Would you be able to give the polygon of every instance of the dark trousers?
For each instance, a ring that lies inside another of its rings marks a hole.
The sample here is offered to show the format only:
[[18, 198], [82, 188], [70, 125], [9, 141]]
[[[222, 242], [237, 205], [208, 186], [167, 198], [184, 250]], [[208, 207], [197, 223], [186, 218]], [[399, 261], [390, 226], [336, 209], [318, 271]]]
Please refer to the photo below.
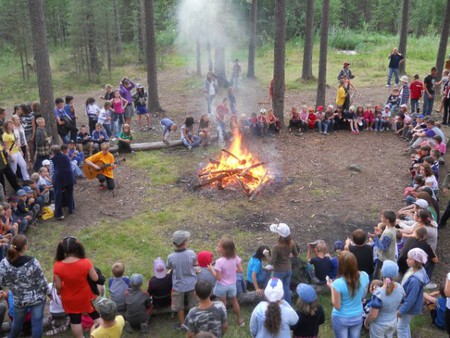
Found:
[[97, 119], [92, 119], [94, 118], [89, 117], [89, 132], [91, 136], [93, 134], [91, 133], [95, 130], [96, 126], [95, 128], [97, 121]]
[[0, 182], [3, 186], [6, 195], [5, 186], [5, 176], [14, 191], [16, 191], [20, 189], [20, 187], [17, 181], [17, 177], [16, 176], [9, 165], [5, 165], [7, 166], [1, 170], [0, 171]]
[[126, 142], [120, 141], [118, 143], [118, 147], [119, 153], [130, 153], [132, 151], [131, 148], [131, 144]]
[[63, 216], [63, 210], [62, 212], [63, 202], [63, 198], [66, 200], [64, 201], [67, 205], [69, 209], [69, 213], [72, 214], [74, 211], [73, 185], [68, 185], [66, 186], [55, 186], [55, 217], [59, 217]]
[[450, 116], [449, 112], [450, 104], [450, 99], [446, 99], [448, 98], [444, 99], [444, 112], [443, 119], [442, 123], [446, 125], [449, 123]]
[[442, 227], [446, 225], [447, 221], [450, 217], [450, 199], [447, 204], [446, 208], [440, 219], [439, 224], [440, 227]]
[[107, 189], [109, 190], [113, 190], [115, 187], [115, 182], [113, 178], [106, 177], [102, 174], [97, 175], [97, 177], [99, 181], [101, 185], [102, 184], [106, 181]]

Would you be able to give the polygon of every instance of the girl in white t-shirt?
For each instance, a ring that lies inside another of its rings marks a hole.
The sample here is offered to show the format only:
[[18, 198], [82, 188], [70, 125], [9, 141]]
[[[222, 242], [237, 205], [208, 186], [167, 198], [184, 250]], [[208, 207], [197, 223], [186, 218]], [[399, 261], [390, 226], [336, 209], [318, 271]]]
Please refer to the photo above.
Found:
[[218, 297], [226, 305], [227, 297], [231, 302], [235, 313], [237, 317], [238, 326], [242, 327], [246, 325], [243, 318], [242, 318], [239, 304], [237, 300], [236, 277], [237, 272], [243, 272], [243, 270], [240, 257], [237, 255], [235, 245], [233, 241], [228, 239], [219, 240], [217, 247], [217, 251], [221, 256], [215, 263], [214, 268], [211, 264], [207, 267], [215, 277], [217, 281], [213, 290], [213, 294]]

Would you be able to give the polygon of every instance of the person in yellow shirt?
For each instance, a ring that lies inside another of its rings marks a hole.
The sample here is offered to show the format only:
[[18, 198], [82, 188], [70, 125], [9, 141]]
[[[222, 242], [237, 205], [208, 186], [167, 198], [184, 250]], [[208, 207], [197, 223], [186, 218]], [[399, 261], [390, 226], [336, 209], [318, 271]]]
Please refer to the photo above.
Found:
[[105, 142], [101, 144], [101, 151], [87, 158], [85, 161], [86, 164], [97, 170], [101, 170], [101, 167], [95, 163], [101, 162], [105, 165], [110, 165], [105, 167], [102, 171], [99, 171], [97, 178], [100, 184], [100, 189], [103, 190], [105, 181], [108, 190], [114, 190], [115, 184], [113, 173], [113, 169], [116, 167], [115, 162], [114, 155], [109, 152], [110, 147], [109, 143]]
[[93, 338], [120, 338], [125, 324], [124, 316], [117, 315], [117, 307], [113, 300], [102, 298], [96, 301], [95, 307], [97, 311], [98, 311], [103, 322], [101, 325], [94, 325], [91, 332], [90, 337]]
[[339, 108], [340, 105], [341, 107], [344, 105], [346, 98], [346, 97], [348, 94], [344, 86], [344, 80], [340, 80], [338, 89], [337, 94], [336, 100], [336, 104]]

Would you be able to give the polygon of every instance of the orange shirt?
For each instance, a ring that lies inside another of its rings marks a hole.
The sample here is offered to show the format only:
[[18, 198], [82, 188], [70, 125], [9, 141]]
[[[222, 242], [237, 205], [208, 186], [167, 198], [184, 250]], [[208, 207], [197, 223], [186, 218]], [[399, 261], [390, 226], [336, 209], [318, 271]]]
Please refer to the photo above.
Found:
[[[103, 164], [107, 164], [112, 163], [115, 161], [113, 156], [109, 151], [106, 155], [101, 151], [87, 158], [86, 161], [89, 161], [95, 164], [98, 162], [103, 162]], [[107, 167], [103, 169], [103, 174], [104, 176], [109, 178], [113, 178], [113, 171], [111, 166]]]
[[61, 299], [64, 310], [67, 314], [74, 313], [81, 313], [85, 312], [90, 313], [94, 310], [90, 301], [95, 298], [87, 279], [88, 274], [93, 265], [89, 259], [85, 258], [71, 263], [66, 263], [62, 261], [58, 261], [54, 263], [53, 271], [55, 275], [59, 276], [62, 280]]

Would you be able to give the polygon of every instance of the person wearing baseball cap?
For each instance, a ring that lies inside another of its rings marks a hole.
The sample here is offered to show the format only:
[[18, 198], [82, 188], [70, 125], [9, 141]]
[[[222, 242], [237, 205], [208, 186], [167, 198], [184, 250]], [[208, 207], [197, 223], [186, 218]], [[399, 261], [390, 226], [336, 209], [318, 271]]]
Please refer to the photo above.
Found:
[[267, 301], [260, 302], [255, 308], [252, 313], [250, 321], [250, 330], [252, 337], [258, 338], [273, 337], [290, 337], [290, 327], [298, 323], [299, 317], [290, 304], [283, 300], [284, 296], [284, 289], [283, 282], [277, 278], [271, 278], [264, 292]]
[[299, 321], [292, 327], [294, 337], [319, 337], [319, 326], [324, 323], [325, 317], [323, 307], [317, 302], [317, 295], [315, 289], [310, 285], [301, 283], [297, 285], [296, 291], [298, 296], [297, 305], [297, 313], [299, 317]]
[[167, 273], [165, 262], [159, 257], [154, 260], [153, 267], [154, 275], [149, 282], [147, 291], [152, 298], [154, 308], [162, 308], [169, 307], [171, 303], [172, 277], [171, 272]]
[[125, 325], [125, 331], [128, 333], [133, 333], [135, 328], [139, 328], [142, 335], [148, 333], [148, 325], [149, 313], [148, 311], [151, 307], [151, 299], [148, 293], [141, 290], [143, 283], [143, 278], [142, 274], [131, 274], [129, 288], [125, 296], [126, 311], [125, 316], [126, 320]]
[[185, 315], [184, 311], [185, 305], [185, 299], [187, 299], [189, 308], [194, 307], [198, 301], [194, 291], [197, 280], [197, 276], [194, 267], [197, 263], [197, 257], [194, 251], [187, 248], [187, 242], [191, 235], [190, 232], [182, 230], [176, 230], [172, 236], [172, 242], [175, 247], [175, 251], [168, 256], [166, 267], [172, 270], [172, 282], [171, 307], [172, 311], [177, 312], [179, 322], [174, 325], [174, 329], [181, 330], [183, 324], [185, 319]]
[[274, 274], [273, 276], [280, 279], [284, 288], [284, 299], [291, 305], [291, 299], [290, 282], [292, 274], [292, 269], [290, 259], [291, 254], [296, 257], [298, 254], [297, 244], [292, 240], [289, 226], [284, 223], [270, 225], [270, 230], [278, 235], [278, 239], [277, 243], [273, 248], [270, 262], [273, 266]]
[[110, 337], [113, 338], [117, 337], [117, 338], [121, 337], [123, 328], [125, 324], [124, 316], [117, 315], [117, 307], [114, 301], [102, 297], [97, 299], [94, 305], [99, 314], [103, 321], [101, 325], [97, 324], [95, 329], [90, 333], [91, 337], [96, 338]]
[[430, 282], [430, 280], [423, 266], [428, 262], [428, 255], [421, 248], [413, 248], [408, 253], [407, 262], [409, 269], [405, 274], [403, 278], [402, 283], [405, 293], [404, 299], [397, 312], [398, 321], [397, 326], [397, 333], [399, 337], [411, 337], [410, 323], [414, 316], [422, 313], [423, 299], [423, 292], [424, 286]]

